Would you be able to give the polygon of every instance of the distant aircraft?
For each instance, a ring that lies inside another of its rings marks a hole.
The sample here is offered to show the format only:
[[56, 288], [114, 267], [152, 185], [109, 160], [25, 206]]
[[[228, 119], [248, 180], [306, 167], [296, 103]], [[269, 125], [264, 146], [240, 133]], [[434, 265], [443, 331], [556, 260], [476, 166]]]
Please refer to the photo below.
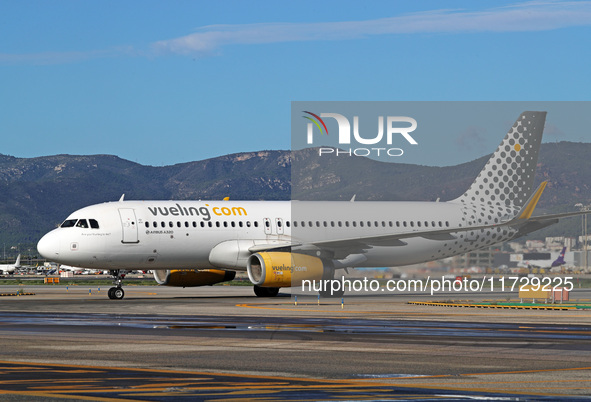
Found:
[[530, 260], [521, 262], [518, 266], [530, 268], [545, 268], [543, 269], [550, 268], [559, 267], [567, 263], [564, 260], [566, 249], [564, 246], [557, 259], [553, 261], [549, 259], [547, 260]]
[[162, 285], [187, 287], [209, 285], [234, 279], [236, 271], [246, 271], [257, 296], [277, 296], [280, 287], [300, 286], [303, 281], [317, 281], [326, 285], [336, 272], [350, 267], [361, 268], [408, 265], [446, 258], [514, 239], [556, 223], [562, 218], [588, 213], [577, 211], [550, 215], [532, 216], [547, 182], [534, 189], [534, 178], [546, 115], [545, 112], [526, 111], [521, 114], [468, 190], [456, 199], [445, 202], [255, 201], [124, 201], [122, 196], [119, 201], [89, 206], [73, 212], [59, 227], [46, 234], [37, 245], [39, 253], [47, 259], [65, 264], [94, 269], [110, 270], [115, 285], [107, 292], [110, 299], [123, 299], [122, 279], [124, 270], [152, 270], [156, 281]]
[[78, 272], [87, 270], [86, 268], [76, 267], [63, 264], [59, 265], [59, 270], [62, 271], [67, 271]]
[[20, 262], [21, 257], [20, 253], [17, 257], [15, 264], [0, 264], [0, 273], [5, 274], [12, 274], [14, 273], [16, 269], [21, 267]]

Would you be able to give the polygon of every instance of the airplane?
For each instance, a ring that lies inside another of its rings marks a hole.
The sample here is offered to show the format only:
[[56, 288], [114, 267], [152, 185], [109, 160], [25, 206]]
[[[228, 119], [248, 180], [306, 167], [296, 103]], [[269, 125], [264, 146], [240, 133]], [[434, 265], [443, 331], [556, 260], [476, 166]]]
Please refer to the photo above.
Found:
[[119, 201], [93, 205], [75, 211], [57, 228], [44, 235], [38, 243], [38, 251], [44, 258], [64, 264], [93, 269], [110, 270], [115, 285], [107, 292], [111, 299], [123, 299], [122, 274], [125, 270], [151, 270], [157, 284], [184, 287], [209, 285], [232, 280], [238, 271], [246, 271], [258, 297], [276, 297], [280, 288], [296, 286], [304, 280], [330, 280], [341, 269], [408, 265], [441, 259], [511, 240], [555, 223], [561, 218], [585, 214], [581, 211], [539, 216], [532, 215], [547, 183], [543, 181], [537, 189], [533, 189], [535, 171], [547, 112], [527, 111], [521, 114], [467, 191], [457, 198], [446, 202], [326, 201], [125, 201], [123, 195]]
[[0, 264], [0, 273], [5, 274], [12, 274], [14, 273], [16, 269], [21, 267], [20, 262], [21, 257], [20, 253], [17, 257], [15, 264]]
[[553, 260], [531, 260], [521, 262], [517, 265], [521, 267], [532, 268], [553, 268], [562, 266], [566, 263], [564, 259], [566, 250], [566, 247], [563, 247], [557, 259], [552, 261]]

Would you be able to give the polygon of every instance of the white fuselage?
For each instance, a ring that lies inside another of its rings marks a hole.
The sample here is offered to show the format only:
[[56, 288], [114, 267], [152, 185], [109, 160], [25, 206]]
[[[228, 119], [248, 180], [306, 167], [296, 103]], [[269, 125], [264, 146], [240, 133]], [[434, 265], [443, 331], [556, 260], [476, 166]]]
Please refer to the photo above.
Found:
[[[327, 202], [289, 201], [119, 201], [90, 206], [74, 212], [66, 220], [70, 226], [64, 225], [46, 234], [37, 245], [40, 254], [52, 261], [79, 267], [102, 269], [189, 269], [212, 268], [246, 269], [245, 256], [251, 253], [250, 247], [282, 244], [288, 245], [323, 243], [323, 253], [330, 249], [329, 258], [335, 260], [349, 256], [348, 266], [363, 267], [397, 266], [429, 261], [463, 253], [509, 239], [516, 233], [512, 230], [497, 228], [472, 232], [459, 231], [450, 237], [423, 236], [366, 245], [362, 239], [389, 235], [497, 223], [504, 212], [502, 208], [498, 211], [489, 205], [480, 207], [456, 202]], [[476, 222], [475, 215], [489, 216]]]

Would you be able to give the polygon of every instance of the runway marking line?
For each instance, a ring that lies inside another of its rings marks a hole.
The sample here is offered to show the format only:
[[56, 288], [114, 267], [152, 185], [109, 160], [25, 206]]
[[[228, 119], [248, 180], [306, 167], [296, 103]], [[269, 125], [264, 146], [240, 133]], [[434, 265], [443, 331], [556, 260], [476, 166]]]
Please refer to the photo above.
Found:
[[[370, 380], [388, 380], [388, 378], [372, 379], [315, 379], [295, 377], [277, 377], [247, 374], [219, 373], [213, 373], [214, 376], [236, 378], [270, 379], [275, 381], [268, 383], [255, 383], [233, 382], [227, 383], [211, 378], [218, 386], [203, 387], [203, 382], [197, 386], [184, 388], [188, 390], [227, 390], [231, 392], [236, 388], [242, 390], [249, 389], [258, 390], [262, 392], [279, 388], [284, 389], [332, 389], [336, 391], [347, 388], [362, 388], [367, 392], [369, 387], [374, 392], [379, 392], [379, 387], [385, 387], [389, 389], [393, 387], [403, 388], [438, 389], [449, 391], [457, 391], [495, 393], [506, 393], [532, 395], [530, 393], [508, 390], [477, 389], [473, 388], [442, 386], [416, 383], [412, 384], [378, 383]], [[68, 367], [89, 368], [105, 370], [147, 372], [153, 373], [182, 374], [212, 376], [212, 372], [197, 372], [181, 370], [170, 370], [137, 368], [109, 367], [82, 365], [72, 365], [53, 363], [40, 363], [0, 361], [1, 364], [55, 367]], [[0, 391], [0, 394], [14, 394], [51, 397], [60, 397], [85, 400], [116, 401], [128, 401], [127, 399], [103, 398], [88, 397], [77, 395], [67, 395], [72, 392], [114, 392], [113, 388], [102, 389], [89, 388], [76, 391], [62, 390], [58, 393], [45, 393], [38, 391]], [[591, 369], [591, 367], [582, 368], [534, 370], [511, 372], [487, 373], [476, 373], [462, 374], [462, 376], [493, 374], [504, 374], [524, 372], [532, 372]], [[146, 384], [147, 388], [138, 389], [143, 395], [148, 396], [147, 392], [160, 392], [169, 388], [169, 384], [167, 383], [154, 388], [154, 384]], [[566, 396], [563, 394], [535, 393], [539, 396]], [[418, 380], [428, 378], [423, 376], [411, 377]], [[404, 380], [408, 378], [395, 377], [391, 380]], [[434, 377], [444, 378], [453, 376], [443, 375]], [[199, 379], [192, 379], [188, 382], [199, 381]], [[187, 379], [183, 379], [183, 384], [188, 383]], [[303, 382], [303, 384], [294, 384], [294, 382]], [[121, 391], [123, 393], [131, 391], [129, 390]], [[106, 381], [104, 378], [97, 381]]]
[[502, 309], [529, 310], [551, 310], [576, 311], [581, 309], [575, 306], [538, 306], [526, 305], [522, 306], [516, 305], [504, 305], [480, 304], [476, 303], [472, 304], [460, 303], [431, 302], [410, 301], [408, 304], [415, 305], [419, 305], [441, 307], [468, 308]]
[[[334, 313], [348, 313], [355, 314], [378, 315], [392, 315], [394, 314], [402, 316], [431, 316], [435, 313], [429, 312], [411, 312], [389, 311], [369, 311], [347, 310], [347, 304], [345, 304], [345, 309], [335, 310], [307, 309], [301, 309], [291, 303], [283, 304], [286, 306], [290, 306], [293, 308], [277, 307], [269, 307], [265, 304], [243, 303], [234, 305], [237, 307], [269, 310], [284, 311], [311, 312]], [[454, 311], [447, 315], [460, 317], [479, 316], [484, 316], [488, 315], [484, 311], [481, 313], [462, 313]], [[571, 309], [566, 312], [577, 312], [576, 317], [579, 318], [587, 318], [591, 317], [591, 314], [583, 314], [584, 310]], [[548, 317], [544, 314], [522, 314], [518, 317]], [[509, 314], [496, 314], [495, 317], [512, 317], [515, 315]], [[405, 304], [420, 305], [419, 302], [409, 302]], [[513, 310], [520, 310], [520, 312], [526, 309], [510, 309]], [[306, 305], [317, 305], [313, 303], [309, 303]], [[324, 307], [329, 305], [320, 305]], [[331, 306], [337, 306], [336, 304]]]
[[112, 397], [99, 397], [93, 396], [75, 395], [71, 395], [55, 393], [32, 392], [30, 391], [8, 391], [0, 390], [0, 395], [19, 395], [39, 397], [50, 398], [59, 398], [77, 400], [93, 401], [110, 402], [151, 402], [147, 400], [145, 401], [134, 399], [127, 399]]

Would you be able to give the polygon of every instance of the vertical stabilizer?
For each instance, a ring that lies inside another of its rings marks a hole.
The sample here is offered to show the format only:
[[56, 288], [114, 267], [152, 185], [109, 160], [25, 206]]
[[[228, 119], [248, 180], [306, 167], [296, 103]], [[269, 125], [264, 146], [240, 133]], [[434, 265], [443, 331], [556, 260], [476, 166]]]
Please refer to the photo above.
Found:
[[546, 116], [546, 112], [525, 111], [521, 114], [468, 190], [455, 200], [470, 204], [478, 204], [501, 205], [521, 208], [530, 197], [532, 193], [537, 162]]
[[21, 256], [20, 253], [17, 257], [15, 264], [15, 268], [20, 268], [20, 264]]

